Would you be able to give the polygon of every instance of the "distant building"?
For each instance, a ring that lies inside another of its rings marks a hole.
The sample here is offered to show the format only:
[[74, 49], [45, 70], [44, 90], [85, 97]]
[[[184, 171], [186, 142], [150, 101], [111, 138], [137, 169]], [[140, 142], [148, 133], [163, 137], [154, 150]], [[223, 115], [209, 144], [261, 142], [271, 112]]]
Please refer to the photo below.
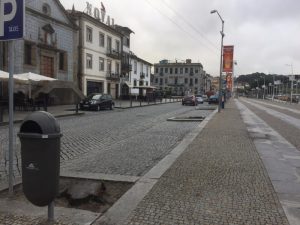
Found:
[[209, 74], [205, 73], [204, 80], [204, 93], [205, 93], [212, 90], [212, 83], [213, 77]]
[[219, 77], [213, 77], [212, 80], [212, 90], [216, 92], [219, 90]]
[[183, 95], [189, 93], [204, 93], [205, 89], [205, 85], [204, 81], [205, 75], [205, 71], [203, 71], [203, 67], [201, 63], [192, 63], [192, 60], [188, 59], [184, 62], [170, 62], [167, 60], [161, 60], [158, 64], [154, 64], [154, 80], [153, 85], [162, 91], [170, 93], [174, 95]]
[[84, 94], [87, 95], [94, 92], [105, 93], [109, 93], [115, 98], [119, 97], [120, 93], [120, 84], [121, 62], [121, 46], [122, 34], [115, 29], [113, 24], [104, 24], [101, 20], [83, 12], [73, 10], [69, 13], [80, 28], [79, 37], [79, 66], [78, 70], [79, 86]]

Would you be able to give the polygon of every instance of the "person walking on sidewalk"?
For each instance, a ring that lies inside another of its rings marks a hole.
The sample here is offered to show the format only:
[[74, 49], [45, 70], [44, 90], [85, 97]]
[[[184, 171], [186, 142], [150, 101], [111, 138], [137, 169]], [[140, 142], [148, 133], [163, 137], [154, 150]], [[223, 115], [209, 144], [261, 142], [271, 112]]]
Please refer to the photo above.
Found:
[[226, 108], [225, 107], [225, 97], [223, 93], [222, 96], [222, 100], [221, 105], [222, 103], [222, 109]]

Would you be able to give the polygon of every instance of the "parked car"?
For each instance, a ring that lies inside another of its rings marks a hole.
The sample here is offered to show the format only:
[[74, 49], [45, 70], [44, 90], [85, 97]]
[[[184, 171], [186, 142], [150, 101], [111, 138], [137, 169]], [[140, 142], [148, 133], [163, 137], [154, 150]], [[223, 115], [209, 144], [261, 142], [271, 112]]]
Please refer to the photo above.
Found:
[[218, 104], [219, 100], [217, 95], [213, 95], [211, 96], [210, 96], [208, 100], [208, 104]]
[[111, 95], [109, 94], [95, 93], [91, 93], [93, 94], [88, 95], [85, 99], [81, 101], [79, 105], [81, 110], [87, 109], [88, 110], [95, 110], [100, 111], [101, 109], [105, 109], [109, 108], [111, 111], [114, 107], [114, 103]]
[[208, 96], [206, 95], [202, 95], [203, 100], [206, 102], [208, 101]]
[[203, 99], [202, 95], [199, 94], [195, 96], [198, 104], [203, 104], [204, 103], [204, 99]]
[[184, 96], [184, 98], [182, 100], [182, 105], [191, 105], [195, 106], [198, 105], [197, 99], [196, 99], [195, 95], [186, 95], [188, 96]]

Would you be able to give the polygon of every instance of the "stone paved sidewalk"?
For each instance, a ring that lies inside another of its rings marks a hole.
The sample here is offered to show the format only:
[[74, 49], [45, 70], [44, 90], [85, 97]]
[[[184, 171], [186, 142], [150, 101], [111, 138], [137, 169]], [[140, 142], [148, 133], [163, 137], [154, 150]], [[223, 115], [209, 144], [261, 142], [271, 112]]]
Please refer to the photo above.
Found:
[[239, 225], [243, 224], [256, 225], [260, 224], [281, 225], [288, 224], [288, 222], [262, 162], [248, 133], [234, 102], [230, 100], [224, 110], [213, 118], [195, 140], [163, 176], [159, 180], [153, 188], [137, 207], [124, 224], [129, 225], [148, 225], [153, 224], [157, 225], [192, 224], [210, 225], [235, 224]]

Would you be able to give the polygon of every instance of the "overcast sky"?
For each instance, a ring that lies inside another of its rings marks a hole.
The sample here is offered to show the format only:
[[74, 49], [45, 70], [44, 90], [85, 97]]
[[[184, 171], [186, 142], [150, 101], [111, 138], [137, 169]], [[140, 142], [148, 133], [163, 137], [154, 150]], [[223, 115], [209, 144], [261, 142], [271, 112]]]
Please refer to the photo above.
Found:
[[[221, 37], [220, 33], [221, 27], [221, 21], [217, 14], [210, 14], [211, 9], [217, 9], [225, 22], [225, 30], [224, 45], [235, 45], [234, 57], [238, 65], [234, 67], [236, 75], [258, 72], [282, 74], [291, 74], [291, 67], [285, 64], [293, 64], [294, 74], [300, 74], [300, 0], [103, 0], [107, 15], [115, 19], [115, 23], [129, 28], [135, 32], [131, 37], [131, 50], [140, 57], [151, 63], [158, 63], [160, 59], [176, 60], [180, 61], [190, 58], [194, 62], [201, 62], [206, 72], [214, 76], [219, 75], [220, 51]], [[86, 1], [80, 0], [60, 0], [66, 9], [71, 9], [73, 4], [76, 10], [83, 11], [86, 7]], [[101, 8], [101, 0], [87, 0], [95, 7]]]

